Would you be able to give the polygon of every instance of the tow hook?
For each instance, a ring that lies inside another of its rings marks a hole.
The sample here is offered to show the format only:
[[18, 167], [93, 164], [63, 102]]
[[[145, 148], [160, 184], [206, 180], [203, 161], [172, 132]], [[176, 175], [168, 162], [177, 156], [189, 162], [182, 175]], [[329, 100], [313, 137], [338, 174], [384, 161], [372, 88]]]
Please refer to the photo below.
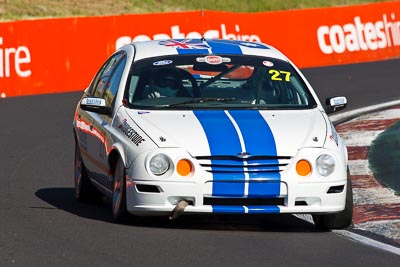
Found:
[[178, 218], [184, 211], [184, 210], [189, 204], [186, 200], [182, 200], [178, 202], [178, 203], [175, 207], [171, 213], [171, 215], [169, 217], [170, 220], [174, 220]]

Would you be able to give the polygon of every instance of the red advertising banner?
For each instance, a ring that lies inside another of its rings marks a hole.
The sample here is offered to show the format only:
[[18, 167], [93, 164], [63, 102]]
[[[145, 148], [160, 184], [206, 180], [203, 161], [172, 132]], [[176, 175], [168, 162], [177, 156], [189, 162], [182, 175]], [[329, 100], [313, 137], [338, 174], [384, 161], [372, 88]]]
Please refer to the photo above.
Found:
[[113, 16], [46, 19], [6, 22], [0, 23], [0, 96], [4, 97], [83, 90], [89, 83], [93, 75], [109, 55], [119, 47], [132, 41], [173, 38], [197, 38], [203, 35], [207, 38], [219, 38], [263, 42], [278, 48], [300, 67], [311, 67], [373, 61], [400, 57], [400, 1], [364, 5], [341, 7], [255, 13], [241, 13], [206, 11], [203, 17], [201, 11], [151, 14], [140, 14]]

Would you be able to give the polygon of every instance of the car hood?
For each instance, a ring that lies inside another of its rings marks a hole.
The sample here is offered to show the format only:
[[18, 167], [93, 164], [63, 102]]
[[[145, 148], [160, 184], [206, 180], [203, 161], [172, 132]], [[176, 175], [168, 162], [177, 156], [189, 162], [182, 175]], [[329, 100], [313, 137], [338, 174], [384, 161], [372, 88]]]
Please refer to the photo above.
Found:
[[134, 110], [127, 110], [128, 115], [137, 126], [159, 147], [181, 147], [187, 150], [193, 157], [206, 156], [231, 156], [235, 155], [254, 156], [295, 156], [298, 150], [304, 147], [323, 147], [327, 133], [327, 124], [320, 110], [316, 108], [309, 110], [232, 110], [228, 111], [216, 110], [201, 110], [197, 111], [175, 110], [142, 111]]

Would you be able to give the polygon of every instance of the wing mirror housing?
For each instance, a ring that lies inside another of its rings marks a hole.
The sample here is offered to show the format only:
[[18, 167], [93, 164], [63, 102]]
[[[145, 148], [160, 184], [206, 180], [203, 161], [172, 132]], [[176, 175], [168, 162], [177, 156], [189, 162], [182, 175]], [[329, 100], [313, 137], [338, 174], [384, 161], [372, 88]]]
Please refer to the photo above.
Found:
[[326, 110], [327, 114], [333, 113], [344, 109], [347, 105], [347, 98], [343, 96], [334, 96], [336, 97], [331, 97], [327, 98], [325, 102], [326, 106]]
[[111, 115], [112, 112], [110, 107], [107, 106], [106, 103], [105, 99], [96, 97], [84, 97], [80, 102], [80, 107], [82, 110], [94, 112], [100, 114], [107, 115]]

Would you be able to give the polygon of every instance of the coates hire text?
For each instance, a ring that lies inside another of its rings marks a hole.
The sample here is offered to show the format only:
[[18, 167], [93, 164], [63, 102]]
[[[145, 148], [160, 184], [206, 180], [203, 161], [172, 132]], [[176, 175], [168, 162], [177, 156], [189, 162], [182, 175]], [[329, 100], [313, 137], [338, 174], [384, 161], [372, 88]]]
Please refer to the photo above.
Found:
[[343, 53], [346, 51], [350, 52], [382, 49], [393, 46], [400, 46], [400, 21], [395, 21], [396, 18], [394, 13], [392, 13], [389, 20], [387, 15], [383, 14], [382, 19], [374, 22], [365, 22], [364, 24], [359, 16], [354, 17], [353, 23], [349, 23], [344, 25], [320, 26], [317, 31], [318, 42], [321, 50], [324, 54]]
[[[147, 35], [138, 35], [134, 37], [126, 36], [122, 36], [117, 39], [115, 44], [117, 49], [133, 41], [141, 41], [154, 40], [169, 39], [173, 38], [174, 39], [197, 38], [201, 38], [202, 34], [198, 32], [192, 31], [186, 34], [181, 32], [179, 25], [175, 25], [170, 28], [171, 29], [170, 34], [166, 33], [159, 33], [155, 34], [151, 37]], [[226, 26], [225, 24], [221, 24], [219, 29], [212, 29], [205, 32], [204, 35], [205, 38], [217, 38], [226, 39], [247, 41], [254, 42], [261, 42], [260, 36], [253, 34], [246, 34], [240, 33], [240, 26], [235, 24], [235, 33], [227, 33]]]

